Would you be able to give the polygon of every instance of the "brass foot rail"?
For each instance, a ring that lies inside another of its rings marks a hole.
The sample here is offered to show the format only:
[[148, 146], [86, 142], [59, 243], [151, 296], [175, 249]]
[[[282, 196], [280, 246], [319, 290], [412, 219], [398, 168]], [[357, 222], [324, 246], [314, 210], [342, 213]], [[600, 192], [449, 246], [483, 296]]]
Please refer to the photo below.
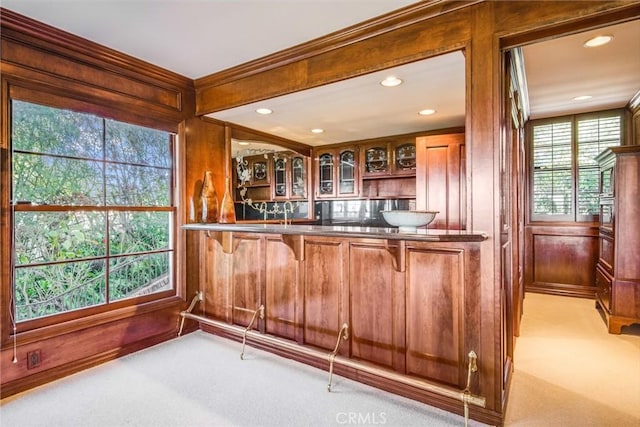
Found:
[[[393, 372], [381, 369], [336, 355], [334, 358], [335, 363], [375, 375], [390, 380], [443, 396], [457, 400], [466, 404], [470, 404], [484, 408], [486, 405], [486, 401], [485, 397], [473, 395], [469, 391], [450, 388]], [[246, 334], [256, 341], [309, 356], [321, 359], [326, 359], [326, 353], [307, 347], [271, 336], [252, 331], [247, 331]], [[216, 327], [226, 332], [241, 336], [245, 333], [244, 328], [183, 311], [179, 315], [212, 326]]]
[[246, 336], [247, 334], [251, 329], [255, 321], [259, 314], [260, 319], [264, 319], [264, 305], [260, 305], [257, 310], [255, 310], [251, 319], [248, 325], [245, 329], [242, 336], [243, 337], [242, 344], [242, 350], [240, 355], [240, 359], [244, 361], [244, 354], [246, 342]]
[[329, 355], [330, 368], [329, 371], [329, 381], [326, 389], [330, 392], [331, 390], [333, 370], [334, 362], [342, 340], [347, 340], [349, 337], [349, 327], [347, 323], [343, 323], [338, 335], [337, 341], [334, 350]]

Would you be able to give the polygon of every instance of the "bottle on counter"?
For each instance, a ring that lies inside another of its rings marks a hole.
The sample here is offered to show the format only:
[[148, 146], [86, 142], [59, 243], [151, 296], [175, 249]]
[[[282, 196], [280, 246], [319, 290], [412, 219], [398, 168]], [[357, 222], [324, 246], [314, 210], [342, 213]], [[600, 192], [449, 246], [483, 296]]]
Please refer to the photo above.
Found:
[[225, 182], [225, 191], [222, 200], [220, 214], [219, 219], [219, 223], [233, 224], [236, 223], [236, 219], [234, 202], [230, 190], [229, 177], [226, 177]]
[[204, 176], [201, 194], [202, 218], [202, 223], [214, 223], [218, 222], [218, 200], [213, 181], [212, 175], [210, 171], [206, 171]]
[[188, 223], [196, 223], [200, 221], [202, 217], [201, 208], [201, 196], [189, 197], [188, 216]]

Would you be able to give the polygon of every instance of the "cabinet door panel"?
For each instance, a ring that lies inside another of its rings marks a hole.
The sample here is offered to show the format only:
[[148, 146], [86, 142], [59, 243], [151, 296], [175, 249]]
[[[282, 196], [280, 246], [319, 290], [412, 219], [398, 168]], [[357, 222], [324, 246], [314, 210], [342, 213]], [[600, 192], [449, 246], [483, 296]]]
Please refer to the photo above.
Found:
[[461, 354], [463, 346], [463, 297], [464, 271], [463, 252], [441, 250], [413, 249], [408, 251], [407, 306], [406, 310], [407, 340], [407, 350], [406, 361], [407, 373], [461, 387]]
[[[346, 243], [326, 240], [305, 240], [305, 288], [304, 343], [330, 350], [334, 349], [341, 324], [346, 319], [342, 319], [342, 307], [346, 307], [345, 300], [346, 285], [345, 274], [346, 270], [344, 264], [348, 256]], [[344, 345], [340, 352], [344, 354]]]
[[417, 209], [440, 211], [429, 227], [445, 229], [464, 229], [466, 225], [466, 172], [464, 134], [449, 134], [447, 135], [436, 135], [417, 138], [416, 149], [417, 162], [416, 171], [416, 201]]
[[224, 321], [231, 322], [229, 276], [231, 261], [231, 256], [223, 253], [222, 249], [215, 239], [207, 237], [206, 233], [200, 232], [200, 260], [201, 270], [200, 281], [201, 279], [200, 288], [203, 294], [203, 301], [200, 307], [205, 316]]
[[597, 296], [599, 300], [603, 305], [606, 310], [610, 313], [611, 311], [611, 302], [612, 280], [607, 273], [605, 273], [599, 266], [596, 270], [596, 282]]
[[393, 173], [397, 175], [407, 174], [411, 175], [415, 175], [415, 171], [417, 163], [416, 154], [416, 144], [415, 139], [411, 141], [399, 141], [393, 144], [392, 143], [393, 161]]
[[611, 274], [613, 274], [614, 254], [614, 243], [612, 238], [601, 234], [599, 238], [600, 249], [599, 252], [599, 259], [600, 265], [604, 268]]
[[268, 159], [260, 158], [251, 160], [250, 164], [251, 176], [250, 184], [255, 186], [262, 185], [269, 185], [271, 172], [270, 167], [270, 162]]
[[274, 335], [291, 339], [295, 339], [296, 325], [296, 309], [298, 274], [297, 262], [290, 248], [280, 241], [267, 240], [265, 253], [266, 259], [266, 305], [266, 332]]
[[383, 143], [375, 143], [373, 144], [367, 144], [362, 146], [361, 149], [363, 153], [363, 176], [381, 176], [388, 175], [390, 171], [390, 158], [387, 144]]
[[[261, 248], [261, 241], [259, 237], [255, 238], [244, 237], [240, 239], [235, 250], [233, 258], [232, 289], [233, 287], [233, 322], [243, 326], [247, 326], [251, 319], [255, 310], [259, 307], [261, 299], [260, 294], [260, 285], [262, 281], [263, 255]], [[254, 322], [254, 328], [257, 326], [259, 322]]]
[[335, 162], [334, 155], [332, 151], [320, 152], [316, 158], [316, 198], [331, 198], [336, 196], [335, 175]]
[[426, 206], [424, 209], [440, 211], [436, 217], [431, 226], [437, 228], [447, 228], [448, 209], [448, 166], [448, 154], [449, 150], [446, 145], [441, 147], [427, 147], [425, 157], [425, 166], [426, 186], [425, 190], [426, 196]]
[[292, 199], [304, 199], [307, 197], [308, 181], [308, 162], [306, 158], [298, 156], [293, 158], [291, 162], [290, 195]]
[[396, 272], [392, 264], [392, 257], [383, 246], [352, 244], [350, 248], [350, 291], [351, 345], [352, 357], [376, 363], [400, 371], [404, 371], [404, 287], [403, 274]]
[[359, 196], [359, 176], [357, 154], [353, 148], [340, 150], [337, 159], [337, 176], [338, 180], [337, 187], [338, 196]]
[[360, 193], [360, 179], [358, 155], [356, 148], [352, 146], [347, 147], [328, 149], [316, 152], [315, 194], [317, 199], [323, 199], [339, 197], [359, 197]]
[[273, 199], [286, 199], [289, 195], [288, 191], [287, 178], [288, 172], [287, 174], [288, 164], [284, 158], [278, 158], [273, 160]]

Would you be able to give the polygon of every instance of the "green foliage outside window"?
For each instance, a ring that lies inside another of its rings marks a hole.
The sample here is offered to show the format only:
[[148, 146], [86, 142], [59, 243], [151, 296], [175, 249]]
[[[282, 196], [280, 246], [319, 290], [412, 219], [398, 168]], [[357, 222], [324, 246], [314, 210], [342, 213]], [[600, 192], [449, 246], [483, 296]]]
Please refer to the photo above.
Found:
[[146, 294], [172, 289], [171, 270], [173, 251], [170, 238], [173, 221], [171, 194], [172, 160], [171, 135], [165, 132], [104, 119], [91, 115], [18, 101], [12, 101], [12, 167], [14, 215], [14, 300], [17, 321], [32, 319]]

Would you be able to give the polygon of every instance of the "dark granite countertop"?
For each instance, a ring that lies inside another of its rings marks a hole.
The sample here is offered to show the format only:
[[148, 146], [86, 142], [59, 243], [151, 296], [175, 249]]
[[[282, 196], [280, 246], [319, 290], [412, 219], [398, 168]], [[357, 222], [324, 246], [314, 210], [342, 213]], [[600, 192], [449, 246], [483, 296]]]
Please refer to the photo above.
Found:
[[275, 234], [345, 237], [421, 241], [450, 242], [479, 242], [488, 239], [484, 232], [473, 232], [458, 230], [418, 229], [414, 232], [399, 232], [397, 228], [349, 226], [303, 225], [264, 224], [248, 223], [224, 224], [213, 224], [195, 223], [183, 225], [182, 228], [187, 230], [208, 231], [243, 232]]

